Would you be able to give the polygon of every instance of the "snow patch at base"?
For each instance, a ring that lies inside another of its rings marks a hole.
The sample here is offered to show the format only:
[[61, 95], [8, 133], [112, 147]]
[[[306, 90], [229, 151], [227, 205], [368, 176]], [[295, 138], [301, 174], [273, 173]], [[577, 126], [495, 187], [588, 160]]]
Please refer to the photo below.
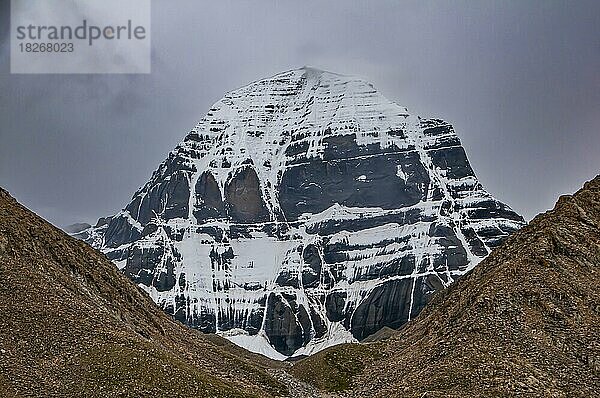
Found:
[[261, 332], [255, 335], [250, 335], [247, 331], [237, 328], [239, 329], [232, 329], [228, 331], [216, 333], [235, 344], [252, 352], [263, 355], [272, 359], [279, 360], [284, 360], [288, 358], [274, 349], [270, 344], [268, 339], [265, 334]]
[[308, 356], [335, 345], [347, 343], [358, 343], [357, 339], [353, 337], [351, 332], [344, 327], [341, 322], [334, 322], [329, 324], [328, 332], [322, 337], [313, 339], [305, 346], [297, 350], [292, 357], [304, 355]]

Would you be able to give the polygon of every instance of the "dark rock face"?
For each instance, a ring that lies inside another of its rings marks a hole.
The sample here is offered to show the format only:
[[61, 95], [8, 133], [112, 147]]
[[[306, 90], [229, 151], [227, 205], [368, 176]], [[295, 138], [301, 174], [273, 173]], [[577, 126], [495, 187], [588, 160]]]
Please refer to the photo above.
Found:
[[160, 216], [162, 219], [167, 220], [177, 218], [184, 218], [188, 216], [188, 207], [190, 191], [188, 172], [177, 170], [166, 179], [157, 184], [150, 187], [149, 192], [142, 196], [137, 196], [133, 201], [126, 209], [130, 215], [137, 215], [136, 219], [139, 223], [144, 224], [150, 221], [154, 215]]
[[[127, 276], [135, 282], [147, 286], [152, 286], [159, 292], [163, 292], [171, 290], [175, 285], [176, 281], [175, 270], [175, 264], [181, 260], [181, 256], [171, 246], [166, 248], [163, 246], [141, 247], [133, 245], [128, 251], [127, 261], [123, 271]], [[162, 262], [161, 267], [157, 269], [156, 265]], [[148, 269], [155, 269], [155, 272], [149, 272]]]
[[229, 212], [232, 220], [243, 223], [248, 223], [265, 221], [269, 220], [269, 213], [266, 208], [260, 188], [260, 183], [257, 175], [254, 169], [250, 167], [244, 167], [237, 172], [230, 181], [225, 184], [225, 197], [229, 208]]
[[[400, 152], [388, 153], [377, 146], [366, 148], [363, 152], [357, 144], [355, 135], [324, 138], [325, 147], [323, 159], [312, 159], [307, 163], [287, 169], [283, 175], [279, 189], [281, 206], [288, 220], [295, 219], [303, 213], [320, 213], [336, 203], [351, 207], [380, 207], [384, 209], [394, 209], [414, 205], [426, 194], [429, 182], [428, 175], [415, 152]], [[412, 177], [406, 180], [398, 176], [398, 167], [407, 172]], [[344, 158], [340, 157], [352, 152], [355, 158]], [[372, 156], [363, 159], [363, 154]]]
[[345, 316], [345, 311], [344, 311], [347, 295], [346, 291], [338, 291], [336, 292], [332, 292], [326, 296], [325, 305], [327, 318], [331, 321], [336, 322], [344, 320]]
[[313, 245], [308, 245], [303, 252], [303, 258], [305, 265], [302, 271], [302, 286], [307, 287], [314, 287], [318, 286], [320, 280], [322, 264], [320, 255], [319, 251], [317, 247]]
[[267, 303], [267, 312], [264, 327], [265, 332], [268, 337], [270, 342], [276, 347], [278, 347], [278, 351], [285, 355], [291, 355], [310, 339], [310, 320], [306, 311], [302, 305], [298, 307], [293, 300], [290, 302], [283, 297], [272, 293], [269, 296]]
[[376, 332], [384, 326], [397, 329], [409, 320], [413, 312], [417, 314], [424, 307], [432, 293], [442, 288], [444, 284], [438, 276], [433, 274], [412, 279], [401, 279], [383, 283], [373, 290], [354, 312], [351, 322], [351, 329], [353, 334], [357, 339], [361, 340]]
[[200, 222], [206, 221], [212, 219], [218, 219], [226, 217], [227, 213], [226, 214], [225, 204], [222, 199], [220, 190], [218, 184], [213, 175], [209, 172], [203, 172], [199, 178], [195, 186], [196, 203], [198, 203], [196, 209], [193, 213], [194, 217]]
[[136, 226], [132, 225], [125, 215], [114, 216], [108, 225], [104, 237], [104, 244], [108, 247], [115, 248], [125, 243], [129, 243], [135, 241], [141, 237], [141, 232]]
[[464, 274], [524, 223], [522, 218], [486, 192], [476, 178], [452, 126], [438, 119], [423, 120], [384, 98], [367, 82], [310, 69], [283, 73], [232, 92], [218, 102], [157, 169], [148, 183], [136, 193], [124, 210], [77, 235], [105, 252], [128, 276], [145, 288], [166, 311], [185, 323], [206, 332], [245, 333], [274, 347], [271, 356], [309, 354], [330, 344], [361, 339], [386, 326], [397, 328], [417, 315], [434, 291], [445, 287]]
[[397, 328], [408, 321], [411, 307], [413, 279], [402, 279], [384, 283], [374, 289], [367, 297], [356, 309], [351, 320], [351, 329], [355, 338], [362, 339], [377, 331], [384, 326]]

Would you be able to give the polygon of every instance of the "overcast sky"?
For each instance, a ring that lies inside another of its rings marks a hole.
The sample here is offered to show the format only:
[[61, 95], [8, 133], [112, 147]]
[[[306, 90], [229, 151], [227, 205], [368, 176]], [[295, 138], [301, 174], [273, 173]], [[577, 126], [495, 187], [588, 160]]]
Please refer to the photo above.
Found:
[[27, 206], [59, 226], [79, 221], [91, 222], [120, 210], [170, 151], [225, 92], [262, 77], [305, 65], [366, 78], [391, 100], [408, 107], [411, 112], [427, 117], [439, 117], [454, 124], [480, 181], [495, 196], [528, 218], [552, 207], [559, 194], [571, 193], [600, 172], [600, 1], [414, 1], [176, 1], [152, 1], [152, 73], [148, 75], [10, 75], [8, 49], [9, 1], [0, 0], [0, 185]]

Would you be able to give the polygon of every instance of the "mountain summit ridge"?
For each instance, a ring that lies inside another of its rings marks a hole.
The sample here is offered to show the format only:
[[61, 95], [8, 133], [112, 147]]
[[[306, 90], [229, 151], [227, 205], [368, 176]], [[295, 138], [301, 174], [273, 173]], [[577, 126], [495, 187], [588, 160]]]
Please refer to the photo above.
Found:
[[100, 220], [97, 225], [75, 235], [103, 251], [128, 276], [146, 290], [158, 304], [182, 322], [207, 332], [216, 332], [249, 349], [278, 359], [314, 352], [334, 343], [361, 340], [384, 326], [396, 328], [415, 317], [433, 292], [448, 285], [474, 266], [511, 233], [525, 224], [522, 218], [483, 189], [468, 162], [466, 155], [452, 126], [438, 119], [422, 119], [384, 97], [367, 81], [308, 67], [283, 72], [228, 92], [185, 137], [120, 213]]

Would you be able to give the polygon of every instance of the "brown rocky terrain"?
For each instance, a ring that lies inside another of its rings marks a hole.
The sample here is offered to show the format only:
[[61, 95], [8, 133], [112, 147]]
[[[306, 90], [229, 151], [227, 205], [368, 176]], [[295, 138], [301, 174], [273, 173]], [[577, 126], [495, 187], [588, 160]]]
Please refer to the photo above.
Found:
[[247, 352], [216, 336], [204, 335], [173, 321], [154, 304], [149, 296], [128, 280], [104, 256], [81, 241], [68, 236], [19, 204], [5, 190], [0, 190], [0, 396], [9, 397], [231, 397], [287, 395], [287, 387], [273, 376], [273, 368], [282, 368], [282, 364]]
[[324, 390], [339, 391], [343, 396], [362, 397], [501, 397], [512, 396], [535, 397], [600, 397], [600, 175], [573, 195], [561, 197], [553, 210], [537, 216], [530, 224], [514, 234], [473, 270], [448, 289], [437, 293], [420, 315], [387, 340], [368, 344], [336, 346], [299, 362], [292, 369], [292, 373]]

